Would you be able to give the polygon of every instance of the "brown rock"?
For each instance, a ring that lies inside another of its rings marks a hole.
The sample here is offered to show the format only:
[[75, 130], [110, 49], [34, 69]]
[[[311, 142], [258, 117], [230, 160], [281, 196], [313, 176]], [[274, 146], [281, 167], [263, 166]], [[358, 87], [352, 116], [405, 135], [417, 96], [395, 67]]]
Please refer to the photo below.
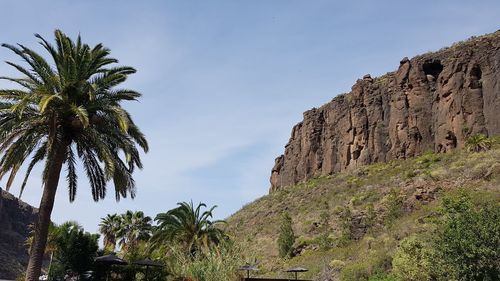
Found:
[[380, 161], [412, 157], [428, 150], [444, 152], [463, 147], [465, 140], [468, 136], [480, 133], [491, 135], [500, 134], [500, 116], [497, 111], [500, 106], [500, 31], [495, 32], [437, 52], [401, 60], [398, 70], [374, 79], [367, 76], [356, 82], [350, 93], [337, 96], [330, 102], [317, 109], [313, 109], [304, 113], [304, 120], [294, 127], [289, 141], [285, 148], [284, 154], [277, 158], [271, 174], [271, 192], [320, 175], [326, 175]]
[[25, 243], [29, 233], [28, 225], [34, 222], [37, 211], [38, 210], [19, 200], [9, 193], [5, 192], [0, 187], [0, 279], [13, 280], [27, 267], [28, 255]]

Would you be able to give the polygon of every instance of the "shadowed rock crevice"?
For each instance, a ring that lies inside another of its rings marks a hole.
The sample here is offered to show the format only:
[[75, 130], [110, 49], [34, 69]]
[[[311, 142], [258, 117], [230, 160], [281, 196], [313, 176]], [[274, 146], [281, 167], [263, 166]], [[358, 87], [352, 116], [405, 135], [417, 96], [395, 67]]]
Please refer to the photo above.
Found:
[[500, 30], [441, 50], [412, 58], [403, 58], [400, 62], [398, 70], [376, 78], [366, 75], [355, 83], [350, 93], [338, 96], [324, 106], [307, 111], [302, 122], [295, 126], [283, 155], [277, 158], [271, 174], [271, 192], [320, 175], [326, 175], [376, 162], [412, 157], [429, 150], [444, 152], [463, 147], [467, 137], [475, 134], [500, 135], [500, 116], [497, 111], [500, 106]]

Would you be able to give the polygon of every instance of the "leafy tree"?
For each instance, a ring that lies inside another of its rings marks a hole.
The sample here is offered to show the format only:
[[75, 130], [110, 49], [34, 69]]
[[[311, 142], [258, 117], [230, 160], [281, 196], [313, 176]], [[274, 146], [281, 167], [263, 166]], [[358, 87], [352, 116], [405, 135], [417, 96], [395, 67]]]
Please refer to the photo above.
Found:
[[188, 254], [194, 255], [201, 250], [210, 248], [213, 245], [217, 245], [225, 238], [225, 234], [218, 226], [225, 222], [221, 220], [212, 221], [213, 213], [212, 213], [216, 206], [202, 212], [201, 208], [207, 207], [204, 203], [199, 203], [195, 209], [193, 203], [181, 202], [178, 207], [171, 210], [165, 213], [161, 213], [156, 216], [155, 220], [159, 224], [152, 238], [153, 245], [159, 245], [171, 242], [176, 242], [181, 244]]
[[116, 244], [118, 240], [118, 235], [117, 235], [120, 230], [121, 222], [121, 217], [116, 214], [108, 214], [105, 218], [101, 218], [101, 222], [99, 224], [99, 231], [103, 236], [103, 240], [105, 249], [111, 252], [115, 251]]
[[55, 256], [58, 264], [60, 264], [65, 270], [69, 270], [78, 274], [79, 275], [91, 269], [98, 249], [98, 244], [99, 234], [92, 234], [85, 232], [81, 226], [73, 222], [67, 222], [58, 227], [59, 228], [57, 242], [57, 250]]
[[135, 183], [132, 176], [135, 167], [143, 168], [137, 145], [147, 152], [148, 148], [146, 140], [127, 112], [121, 106], [121, 102], [135, 100], [141, 96], [137, 91], [114, 89], [118, 85], [126, 80], [129, 75], [135, 73], [135, 69], [128, 67], [113, 67], [119, 61], [109, 56], [111, 51], [100, 44], [93, 47], [83, 43], [79, 36], [75, 42], [57, 29], [55, 35], [56, 46], [52, 45], [39, 35], [35, 35], [52, 59], [50, 63], [39, 54], [23, 45], [2, 45], [15, 53], [28, 65], [27, 67], [11, 62], [6, 62], [21, 73], [21, 78], [0, 77], [19, 85], [18, 89], [0, 89], [0, 151], [3, 155], [0, 160], [0, 177], [10, 173], [6, 186], [8, 191], [21, 165], [32, 155], [21, 190], [23, 191], [30, 173], [37, 163], [45, 161], [43, 173], [43, 190], [38, 217], [34, 229], [34, 236], [26, 276], [26, 281], [37, 281], [40, 274], [43, 255], [45, 248], [52, 210], [62, 167], [66, 164], [69, 195], [70, 202], [75, 199], [77, 184], [76, 161], [80, 158], [90, 183], [93, 198], [96, 202], [106, 196], [106, 183], [112, 179], [117, 200], [128, 195], [135, 197]]
[[292, 225], [292, 219], [288, 213], [284, 212], [281, 217], [281, 221], [279, 231], [279, 236], [277, 242], [278, 242], [279, 256], [283, 258], [288, 258], [292, 256], [293, 246], [295, 242], [295, 236]]
[[434, 247], [437, 252], [437, 259], [442, 261], [444, 269], [442, 270], [446, 278], [454, 277], [457, 280], [500, 280], [500, 204], [497, 202], [483, 202], [479, 205], [473, 204], [471, 198], [467, 195], [463, 193], [457, 196], [448, 197], [443, 200], [443, 207], [444, 219], [440, 222]]
[[149, 216], [144, 216], [144, 213], [141, 211], [132, 212], [134, 211], [128, 211], [121, 216], [120, 224], [118, 229], [117, 236], [120, 238], [119, 243], [122, 249], [127, 249], [135, 247], [139, 241], [144, 241], [148, 240], [151, 236], [152, 228], [151, 224], [152, 220]]
[[487, 150], [491, 149], [492, 145], [493, 145], [493, 141], [485, 135], [483, 134], [479, 134], [471, 136], [466, 140], [465, 146], [468, 151], [475, 152], [487, 151]]

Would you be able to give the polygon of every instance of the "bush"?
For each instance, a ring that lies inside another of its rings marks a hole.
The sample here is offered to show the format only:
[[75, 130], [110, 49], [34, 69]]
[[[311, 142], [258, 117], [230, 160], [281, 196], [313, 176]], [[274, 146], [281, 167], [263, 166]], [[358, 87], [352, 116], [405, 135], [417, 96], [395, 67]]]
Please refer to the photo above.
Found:
[[379, 274], [377, 274], [372, 276], [367, 280], [370, 281], [396, 281], [399, 279], [397, 279], [393, 276], [389, 274], [383, 273]]
[[351, 228], [352, 226], [352, 214], [351, 210], [349, 206], [343, 207], [338, 206], [340, 207], [336, 208], [336, 213], [338, 217], [338, 219], [340, 223], [341, 235], [338, 239], [338, 241], [337, 241], [339, 245], [343, 245], [349, 242], [352, 238]]
[[403, 213], [403, 198], [395, 189], [391, 189], [389, 193], [386, 197], [386, 206], [387, 210], [386, 217], [386, 222], [390, 224], [391, 223], [396, 219], [400, 217]]
[[341, 280], [346, 281], [357, 281], [366, 280], [373, 276], [384, 274], [390, 269], [391, 265], [391, 257], [386, 253], [376, 253], [356, 263], [350, 264], [345, 266], [341, 272]]
[[356, 264], [351, 264], [347, 266], [345, 266], [341, 273], [341, 280], [344, 281], [350, 281], [367, 280], [370, 276], [371, 275], [370, 270], [364, 263], [354, 263]]
[[431, 275], [430, 273], [431, 263], [431, 254], [429, 245], [415, 237], [408, 237], [401, 241], [399, 248], [394, 257], [392, 263], [394, 275], [402, 280], [412, 281], [429, 280]]
[[434, 151], [428, 151], [416, 158], [416, 162], [422, 170], [428, 168], [434, 163], [441, 161], [441, 155], [438, 154], [433, 152]]
[[232, 281], [239, 281], [241, 277], [238, 269], [244, 262], [240, 249], [230, 242], [225, 242], [209, 250], [196, 254], [194, 257], [177, 248], [171, 248], [166, 261], [167, 265], [167, 269], [171, 275], [168, 280], [185, 280], [208, 281], [219, 281], [223, 280]]
[[317, 239], [319, 245], [322, 250], [327, 250], [331, 248], [332, 247], [333, 239], [330, 238], [331, 227], [330, 226], [330, 214], [329, 207], [328, 203], [323, 204], [325, 205], [324, 209], [320, 215], [320, 234], [318, 238]]
[[499, 202], [482, 202], [482, 205], [474, 207], [470, 197], [463, 192], [458, 195], [448, 197], [443, 200], [443, 213], [444, 217], [438, 229], [437, 236], [435, 243], [435, 248], [437, 252], [437, 258], [443, 262], [443, 271], [447, 271], [442, 275], [454, 276], [456, 280], [499, 280], [500, 276], [500, 206]]
[[427, 242], [417, 237], [410, 237], [403, 240], [393, 259], [393, 273], [402, 280], [459, 280], [500, 280], [500, 204], [496, 201], [485, 199], [475, 202], [464, 192], [445, 197], [442, 204], [441, 217], [435, 221], [436, 227], [434, 237]]
[[277, 241], [279, 250], [279, 254], [281, 258], [288, 258], [292, 256], [293, 246], [295, 242], [295, 235], [292, 226], [292, 220], [288, 213], [284, 212], [281, 219], [280, 230], [279, 236]]
[[466, 141], [465, 146], [468, 151], [473, 152], [487, 151], [487, 150], [491, 149], [492, 145], [493, 145], [494, 141], [483, 134], [479, 134], [469, 137]]

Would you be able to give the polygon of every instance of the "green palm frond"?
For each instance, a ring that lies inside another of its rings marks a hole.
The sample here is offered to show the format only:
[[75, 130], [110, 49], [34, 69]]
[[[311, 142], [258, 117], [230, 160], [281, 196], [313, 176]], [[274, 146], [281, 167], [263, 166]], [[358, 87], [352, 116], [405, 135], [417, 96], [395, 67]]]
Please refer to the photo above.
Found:
[[64, 161], [67, 167], [67, 179], [70, 202], [75, 199], [77, 188], [76, 168], [80, 161], [90, 183], [93, 199], [97, 201], [105, 198], [108, 182], [112, 181], [117, 199], [129, 196], [134, 197], [136, 187], [132, 175], [135, 167], [142, 168], [139, 147], [145, 152], [149, 151], [147, 141], [126, 110], [122, 108], [122, 102], [137, 100], [142, 94], [133, 90], [116, 88], [137, 70], [131, 67], [114, 65], [119, 61], [110, 56], [110, 50], [101, 44], [93, 46], [83, 43], [79, 35], [74, 42], [60, 30], [56, 30], [54, 45], [38, 34], [35, 34], [44, 50], [49, 54], [48, 59], [24, 45], [1, 44], [22, 59], [22, 63], [6, 62], [22, 76], [17, 78], [0, 77], [15, 84], [18, 88], [0, 90], [0, 177], [9, 174], [6, 187], [10, 188], [17, 173], [21, 168], [26, 159], [31, 157], [21, 188], [20, 196], [25, 189], [28, 178], [36, 164], [46, 161], [42, 180], [46, 181], [48, 168], [54, 159], [55, 147], [62, 147], [66, 151]]
[[217, 244], [225, 238], [225, 234], [218, 226], [225, 221], [213, 221], [209, 220], [213, 217], [213, 210], [217, 207], [214, 206], [208, 210], [202, 212], [202, 208], [206, 208], [206, 204], [200, 202], [195, 209], [193, 202], [180, 202], [178, 207], [163, 213], [158, 214], [155, 219], [158, 225], [151, 240], [152, 244], [156, 246], [173, 242], [182, 243], [188, 253], [194, 254], [199, 251], [210, 247]]

